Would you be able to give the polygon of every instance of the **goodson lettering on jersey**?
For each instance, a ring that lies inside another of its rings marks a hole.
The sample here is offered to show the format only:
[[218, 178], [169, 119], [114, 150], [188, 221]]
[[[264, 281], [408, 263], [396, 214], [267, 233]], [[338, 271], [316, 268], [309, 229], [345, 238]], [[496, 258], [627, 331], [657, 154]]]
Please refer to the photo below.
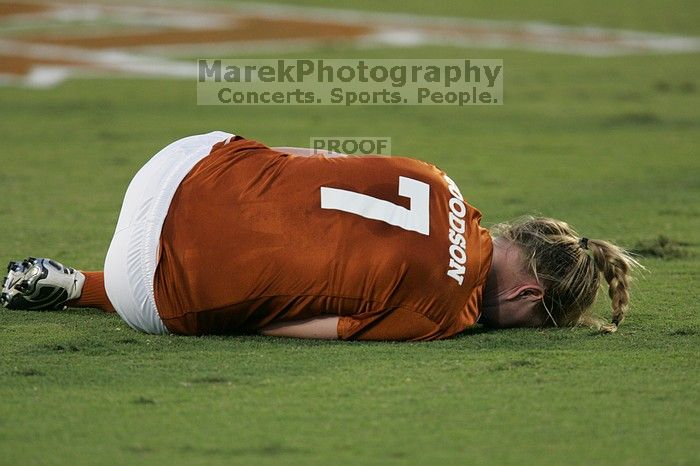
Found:
[[461, 192], [454, 181], [445, 174], [443, 178], [447, 181], [449, 191], [452, 196], [449, 201], [449, 230], [448, 235], [451, 244], [449, 248], [450, 261], [447, 275], [462, 285], [466, 268], [467, 257], [465, 233], [466, 229], [465, 218], [467, 211]]

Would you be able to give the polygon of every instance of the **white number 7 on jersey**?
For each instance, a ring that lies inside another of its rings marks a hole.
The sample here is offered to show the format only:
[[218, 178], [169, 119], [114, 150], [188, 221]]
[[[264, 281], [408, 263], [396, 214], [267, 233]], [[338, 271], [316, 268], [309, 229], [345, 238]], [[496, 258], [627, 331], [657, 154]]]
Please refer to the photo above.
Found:
[[321, 209], [339, 210], [371, 219], [379, 220], [406, 230], [418, 232], [424, 235], [429, 235], [429, 208], [430, 186], [426, 183], [411, 178], [400, 176], [398, 192], [399, 195], [410, 199], [410, 210], [387, 201], [352, 191], [327, 187], [321, 187]]

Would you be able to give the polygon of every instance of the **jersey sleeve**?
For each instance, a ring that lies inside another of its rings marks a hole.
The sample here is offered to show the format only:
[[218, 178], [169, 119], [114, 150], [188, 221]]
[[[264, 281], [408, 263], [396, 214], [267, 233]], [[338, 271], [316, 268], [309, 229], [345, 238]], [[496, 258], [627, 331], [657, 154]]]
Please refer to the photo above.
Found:
[[338, 323], [338, 338], [344, 340], [371, 340], [384, 341], [388, 340], [401, 341], [420, 341], [438, 339], [442, 333], [440, 326], [423, 314], [404, 308], [399, 308], [381, 313], [363, 314], [347, 316], [341, 316]]

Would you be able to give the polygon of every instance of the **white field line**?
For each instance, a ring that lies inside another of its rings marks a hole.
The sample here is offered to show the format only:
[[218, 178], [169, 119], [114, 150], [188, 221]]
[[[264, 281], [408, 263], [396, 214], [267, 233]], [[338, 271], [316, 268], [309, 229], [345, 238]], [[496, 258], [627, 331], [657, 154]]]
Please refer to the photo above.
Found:
[[39, 21], [56, 23], [56, 26], [69, 27], [74, 24], [82, 22], [87, 23], [101, 22], [133, 26], [169, 27], [183, 29], [206, 29], [224, 27], [231, 25], [232, 19], [215, 12], [208, 13], [203, 11], [191, 10], [186, 11], [163, 7], [154, 7], [142, 5], [114, 5], [94, 3], [76, 4], [57, 2], [52, 2], [46, 11], [13, 15], [0, 17], [0, 24], [3, 31], [21, 30], [30, 28]]
[[[319, 49], [321, 42], [316, 38], [301, 38], [299, 39], [271, 40], [227, 41], [208, 44], [189, 44], [159, 45], [130, 47], [129, 50], [144, 55], [152, 55], [174, 59], [178, 57], [221, 58], [236, 58], [242, 56], [262, 55], [290, 53], [312, 52]], [[327, 40], [322, 41], [323, 46], [334, 45], [351, 48], [368, 47], [363, 42], [346, 39], [340, 39], [335, 42]]]
[[[177, 78], [196, 78], [196, 66], [190, 62], [177, 62], [158, 57], [138, 55], [118, 50], [93, 50], [75, 47], [60, 45], [26, 43], [21, 41], [0, 39], [0, 55], [9, 55], [29, 57], [37, 59], [69, 61], [79, 63], [69, 68], [99, 71], [110, 71], [143, 76], [153, 76]], [[38, 72], [35, 67], [27, 84], [37, 86], [56, 84], [61, 81], [60, 76], [78, 75], [78, 73], [70, 73], [66, 71], [69, 65], [40, 65]], [[34, 79], [31, 77], [35, 73]]]
[[[415, 47], [429, 45], [447, 45], [457, 47], [501, 49], [517, 49], [543, 52], [591, 56], [614, 56], [649, 53], [687, 53], [700, 52], [700, 37], [693, 37], [594, 27], [571, 27], [539, 22], [503, 21], [430, 16], [282, 5], [278, 4], [237, 2], [232, 4], [229, 10], [220, 10], [219, 18], [227, 17], [229, 21], [247, 16], [321, 23], [332, 23], [354, 26], [369, 27], [374, 31], [358, 39], [345, 39], [346, 44], [358, 47]], [[179, 49], [186, 48], [188, 53], [199, 53], [210, 50], [210, 45], [163, 45], [159, 46], [145, 46], [139, 50], [163, 53], [167, 55], [182, 55]], [[269, 49], [268, 41], [239, 43], [243, 53], [253, 53]], [[299, 43], [301, 50], [308, 49], [309, 43], [326, 44], [327, 39], [282, 41], [281, 46], [286, 50], [293, 50], [293, 43]], [[170, 15], [188, 15], [188, 10], [169, 10]], [[160, 10], [148, 8], [149, 12], [153, 13]]]
[[254, 3], [240, 2], [234, 4], [237, 11], [281, 19], [303, 19], [322, 22], [333, 22], [350, 25], [374, 26], [380, 31], [379, 42], [383, 32], [388, 33], [387, 43], [403, 42], [395, 38], [411, 33], [417, 37], [410, 45], [442, 44], [448, 41], [450, 45], [466, 47], [513, 48], [581, 55], [620, 55], [642, 53], [683, 53], [700, 51], [700, 37], [692, 37], [595, 27], [573, 27], [533, 21], [504, 21], [376, 12], [310, 7], [292, 6], [268, 3]]
[[[537, 22], [500, 21], [390, 13], [238, 2], [214, 8], [205, 4], [195, 6], [175, 1], [169, 4], [107, 4], [94, 0], [88, 4], [52, 2], [48, 11], [0, 18], [3, 30], [30, 28], [37, 21], [55, 21], [68, 27], [76, 23], [104, 22], [129, 26], [171, 28], [184, 30], [235, 27], [249, 17], [301, 21], [309, 23], [330, 23], [369, 28], [369, 32], [359, 37], [338, 37], [337, 41], [308, 38], [281, 40], [259, 40], [202, 44], [146, 45], [137, 47], [95, 50], [72, 46], [27, 43], [20, 40], [0, 39], [0, 54], [74, 62], [79, 65], [37, 66], [26, 78], [25, 85], [44, 87], [54, 85], [70, 76], [90, 76], [100, 71], [150, 77], [194, 78], [197, 68], [190, 62], [180, 62], [165, 58], [186, 55], [211, 58], [217, 54], [238, 55], [262, 53], [311, 51], [320, 46], [336, 45], [360, 48], [391, 47], [415, 47], [429, 45], [444, 45], [467, 48], [512, 49], [590, 56], [614, 56], [650, 53], [692, 53], [700, 51], [700, 38], [593, 27], [570, 27]], [[15, 82], [3, 75], [0, 82]]]
[[[250, 16], [288, 20], [293, 19], [307, 22], [336, 23], [354, 26], [368, 26], [376, 31], [359, 43], [395, 46], [413, 46], [442, 44], [462, 47], [510, 48], [583, 55], [619, 55], [645, 53], [685, 53], [700, 52], [700, 37], [693, 37], [595, 27], [573, 27], [533, 21], [504, 21], [433, 16], [283, 5], [270, 3], [234, 2], [214, 9], [205, 3], [198, 6], [176, 1], [166, 6], [161, 2], [154, 4], [105, 4], [94, 1], [88, 4], [77, 4], [62, 2], [52, 2], [50, 12], [36, 13], [35, 17], [45, 17], [66, 22], [108, 20], [127, 25], [173, 27], [188, 29], [201, 29], [213, 27], [230, 27], [231, 22]], [[29, 20], [32, 14], [20, 15]], [[178, 48], [174, 45], [163, 48]], [[405, 37], [414, 38], [406, 42]]]

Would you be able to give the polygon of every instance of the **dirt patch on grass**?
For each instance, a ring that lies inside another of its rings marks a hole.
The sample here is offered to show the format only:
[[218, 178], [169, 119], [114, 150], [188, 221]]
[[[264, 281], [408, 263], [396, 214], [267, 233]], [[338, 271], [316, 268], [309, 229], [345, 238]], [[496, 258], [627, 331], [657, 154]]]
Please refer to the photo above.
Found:
[[656, 113], [650, 112], [626, 112], [607, 118], [604, 122], [604, 126], [609, 127], [634, 126], [649, 126], [661, 124], [663, 121]]
[[215, 376], [206, 376], [204, 377], [194, 378], [187, 381], [188, 384], [228, 384], [229, 380], [223, 377]]
[[668, 334], [670, 336], [692, 336], [697, 334], [697, 330], [693, 328], [679, 328], [669, 331]]
[[41, 345], [41, 349], [45, 352], [79, 352], [80, 348], [76, 345], [71, 343], [62, 343], [60, 344], [49, 344]]
[[631, 252], [640, 256], [650, 258], [657, 258], [669, 260], [680, 259], [690, 257], [692, 254], [688, 248], [691, 244], [674, 240], [664, 235], [660, 235], [652, 240], [639, 241], [631, 250]]
[[156, 404], [155, 400], [145, 397], [141, 396], [133, 400], [134, 405], [135, 404], [146, 405], [152, 405]]
[[32, 368], [24, 368], [22, 369], [18, 369], [13, 372], [13, 374], [20, 376], [27, 377], [42, 376], [45, 374], [44, 373], [36, 369]]

